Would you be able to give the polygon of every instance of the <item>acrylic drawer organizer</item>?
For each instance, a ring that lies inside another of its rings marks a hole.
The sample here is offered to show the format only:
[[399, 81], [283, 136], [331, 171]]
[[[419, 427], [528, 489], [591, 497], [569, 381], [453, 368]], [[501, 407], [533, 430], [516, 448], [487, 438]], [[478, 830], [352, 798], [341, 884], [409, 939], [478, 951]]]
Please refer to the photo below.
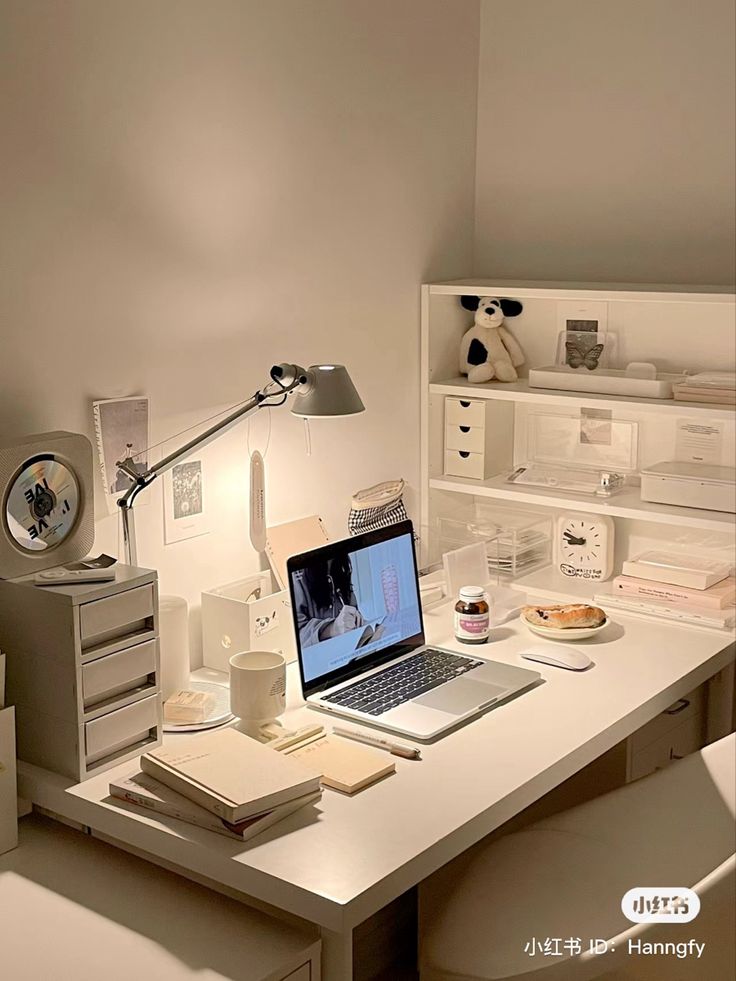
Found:
[[608, 496], [623, 488], [627, 478], [636, 472], [638, 457], [638, 423], [588, 416], [569, 416], [550, 413], [531, 413], [528, 419], [527, 436], [527, 462], [513, 471], [507, 479], [515, 484], [601, 496]]
[[551, 536], [552, 524], [550, 515], [478, 503], [471, 514], [461, 517], [440, 517], [437, 522], [437, 531], [440, 551], [444, 552], [480, 542], [485, 543], [490, 579], [502, 582], [512, 580], [550, 563], [551, 551]]

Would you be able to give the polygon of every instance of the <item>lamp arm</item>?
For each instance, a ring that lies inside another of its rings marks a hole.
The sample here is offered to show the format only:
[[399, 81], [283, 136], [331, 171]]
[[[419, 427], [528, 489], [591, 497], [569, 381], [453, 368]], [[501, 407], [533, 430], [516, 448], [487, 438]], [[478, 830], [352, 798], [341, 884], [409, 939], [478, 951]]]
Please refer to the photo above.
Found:
[[208, 445], [243, 419], [261, 408], [273, 404], [270, 399], [278, 397], [280, 401], [275, 404], [281, 404], [292, 391], [309, 383], [306, 370], [297, 365], [281, 364], [273, 366], [270, 373], [272, 380], [236, 410], [198, 436], [172, 452], [142, 473], [135, 470], [134, 466], [126, 461], [118, 461], [116, 466], [134, 483], [117, 501], [122, 516], [124, 548], [126, 563], [133, 566], [137, 564], [137, 547], [133, 506], [137, 496], [161, 474], [171, 469], [193, 452]]

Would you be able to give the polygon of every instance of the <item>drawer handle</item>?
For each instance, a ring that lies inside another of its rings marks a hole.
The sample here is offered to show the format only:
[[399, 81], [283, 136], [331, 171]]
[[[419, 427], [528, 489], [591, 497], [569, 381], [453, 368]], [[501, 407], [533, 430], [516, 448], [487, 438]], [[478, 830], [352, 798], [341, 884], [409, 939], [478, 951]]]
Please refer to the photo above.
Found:
[[469, 432], [471, 427], [467, 426], [460, 426], [459, 428], [461, 432], [466, 434]]
[[666, 710], [664, 714], [671, 715], [677, 715], [688, 707], [692, 703], [686, 698], [681, 698], [670, 708]]
[[461, 458], [466, 459], [468, 458], [470, 454], [469, 451], [458, 451]]
[[669, 759], [673, 761], [683, 759], [683, 757], [674, 753], [674, 749], [670, 747], [670, 752]]
[[471, 403], [472, 402], [468, 401], [460, 400], [460, 404], [463, 408], [467, 408], [470, 407]]

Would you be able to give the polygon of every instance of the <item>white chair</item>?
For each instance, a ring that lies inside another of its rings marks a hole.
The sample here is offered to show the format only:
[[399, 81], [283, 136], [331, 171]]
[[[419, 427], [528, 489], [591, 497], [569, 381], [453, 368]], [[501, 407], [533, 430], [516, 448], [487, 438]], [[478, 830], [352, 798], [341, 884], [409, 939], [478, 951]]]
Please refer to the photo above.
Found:
[[[688, 979], [726, 981], [736, 978], [733, 925], [734, 898], [736, 787], [736, 735], [732, 734], [657, 773], [495, 841], [445, 867], [423, 886], [420, 896], [421, 981], [588, 981], [595, 978], [641, 978], [647, 981]], [[630, 923], [619, 907], [624, 893], [636, 886], [686, 886], [696, 890], [702, 903], [699, 916], [687, 925]], [[701, 960], [629, 954], [628, 940], [678, 942], [692, 938], [707, 944]], [[583, 951], [560, 957], [524, 952], [530, 940], [582, 938]], [[616, 949], [604, 955], [590, 954], [588, 940], [607, 939]]]

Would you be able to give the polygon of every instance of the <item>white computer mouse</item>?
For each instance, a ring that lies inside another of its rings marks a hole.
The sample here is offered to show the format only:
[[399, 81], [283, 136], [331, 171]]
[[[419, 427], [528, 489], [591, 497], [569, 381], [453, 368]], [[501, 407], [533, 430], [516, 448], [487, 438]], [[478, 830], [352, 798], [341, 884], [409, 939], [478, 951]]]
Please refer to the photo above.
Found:
[[553, 643], [534, 646], [520, 652], [523, 658], [557, 667], [578, 671], [583, 670], [594, 663], [586, 653], [574, 648]]

